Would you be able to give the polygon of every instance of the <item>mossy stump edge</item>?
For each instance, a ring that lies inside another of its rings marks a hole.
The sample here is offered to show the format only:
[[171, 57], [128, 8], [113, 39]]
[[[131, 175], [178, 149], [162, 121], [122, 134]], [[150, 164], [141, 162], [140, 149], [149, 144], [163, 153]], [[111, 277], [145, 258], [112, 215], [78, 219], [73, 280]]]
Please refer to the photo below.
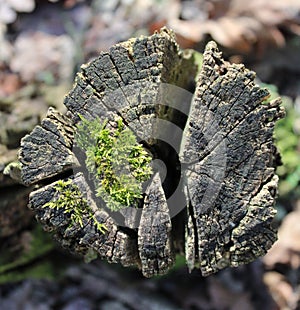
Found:
[[[278, 178], [275, 173], [278, 154], [273, 142], [274, 123], [284, 115], [279, 98], [267, 103], [269, 92], [254, 83], [255, 74], [241, 65], [225, 62], [214, 41], [208, 43], [203, 56], [203, 62], [200, 71], [193, 51], [181, 51], [171, 30], [165, 28], [151, 36], [135, 38], [113, 46], [106, 52], [82, 67], [76, 78], [73, 89], [66, 95], [64, 103], [68, 110], [64, 116], [50, 107], [47, 117], [28, 135], [22, 139], [19, 157], [21, 164], [21, 180], [23, 184], [37, 187], [30, 195], [29, 205], [44, 229], [52, 233], [64, 248], [83, 256], [87, 259], [99, 257], [113, 263], [120, 263], [125, 266], [138, 266], [146, 277], [164, 274], [174, 265], [176, 254], [184, 254], [189, 269], [199, 268], [204, 277], [224, 268], [248, 263], [265, 254], [276, 240], [276, 231], [272, 225]], [[154, 169], [151, 178], [145, 183], [142, 197], [134, 208], [125, 208], [117, 212], [108, 209], [103, 199], [95, 194], [95, 183], [85, 168], [85, 154], [75, 143], [76, 131], [82, 118], [90, 120], [97, 118], [111, 130], [115, 130], [118, 118], [135, 134], [139, 143], [156, 159], [164, 159], [168, 169], [166, 177]], [[62, 194], [58, 189], [58, 184], [65, 184], [69, 194], [72, 188], [76, 190], [77, 203], [73, 209], [55, 206]], [[180, 139], [175, 138], [173, 150], [162, 141], [163, 137], [173, 137], [172, 124], [182, 129]], [[175, 212], [170, 197], [179, 186], [178, 202], [182, 207]], [[171, 85], [171, 92], [166, 94], [162, 91], [166, 85]], [[172, 100], [177, 101], [177, 105], [169, 106]]]

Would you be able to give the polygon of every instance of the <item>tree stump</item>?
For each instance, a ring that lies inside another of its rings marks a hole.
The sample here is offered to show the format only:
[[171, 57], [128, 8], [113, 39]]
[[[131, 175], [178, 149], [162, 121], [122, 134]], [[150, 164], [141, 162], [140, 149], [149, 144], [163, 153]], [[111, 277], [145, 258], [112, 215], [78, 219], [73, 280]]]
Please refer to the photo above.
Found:
[[[266, 253], [276, 239], [276, 232], [272, 226], [272, 220], [275, 214], [274, 205], [277, 187], [277, 177], [275, 173], [277, 152], [273, 142], [273, 133], [275, 122], [284, 115], [279, 98], [271, 102], [266, 101], [270, 93], [254, 83], [255, 74], [242, 66], [224, 61], [215, 43], [211, 41], [206, 47], [201, 68], [196, 60], [195, 52], [180, 50], [171, 31], [164, 27], [160, 32], [148, 37], [135, 38], [116, 45], [82, 67], [76, 78], [74, 87], [66, 97], [64, 103], [69, 111], [64, 116], [50, 108], [47, 117], [28, 135], [22, 139], [19, 157], [21, 164], [21, 182], [26, 185], [36, 184], [37, 189], [30, 194], [29, 206], [47, 231], [53, 232], [57, 240], [66, 248], [89, 259], [99, 257], [110, 262], [138, 266], [146, 277], [166, 273], [174, 263], [176, 253], [185, 253], [188, 269], [199, 268], [205, 277], [223, 268], [247, 263]], [[91, 128], [91, 139], [85, 134], [86, 149], [80, 146], [76, 137], [83, 120], [85, 124], [96, 120], [102, 127], [101, 135], [93, 140], [92, 136], [97, 131]], [[119, 202], [116, 209], [109, 208], [107, 201], [118, 195], [117, 191], [124, 192], [128, 203]], [[148, 154], [152, 159], [150, 164], [152, 176], [142, 182], [137, 177], [147, 163]], [[115, 183], [108, 184], [103, 194], [108, 166], [113, 170], [109, 173], [110, 180], [118, 180], [118, 187], [115, 191]], [[133, 149], [126, 156], [120, 157], [120, 148], [131, 144]], [[87, 165], [87, 159], [96, 158], [101, 149], [104, 153], [94, 163]], [[87, 140], [96, 144], [92, 157]], [[133, 199], [130, 195], [130, 189], [134, 185], [138, 186]], [[127, 136], [116, 145], [123, 132], [127, 129]], [[116, 162], [117, 158], [122, 163], [114, 167], [109, 161]], [[104, 149], [104, 143], [111, 143], [111, 149]]]

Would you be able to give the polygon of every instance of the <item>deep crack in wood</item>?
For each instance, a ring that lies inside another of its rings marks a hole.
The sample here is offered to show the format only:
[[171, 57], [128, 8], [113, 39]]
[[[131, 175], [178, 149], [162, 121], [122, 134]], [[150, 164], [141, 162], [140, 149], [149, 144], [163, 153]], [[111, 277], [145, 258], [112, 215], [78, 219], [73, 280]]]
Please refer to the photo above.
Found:
[[[277, 185], [275, 153], [276, 149], [273, 143], [273, 134], [275, 122], [284, 115], [279, 98], [269, 103], [264, 102], [270, 93], [254, 83], [255, 74], [242, 65], [232, 64], [224, 61], [215, 43], [211, 41], [206, 47], [200, 75], [196, 77], [197, 67], [193, 52], [180, 50], [171, 31], [165, 28], [149, 37], [135, 38], [111, 47], [110, 51], [100, 53], [99, 57], [82, 67], [76, 78], [74, 86], [64, 101], [68, 111], [66, 115], [62, 115], [51, 108], [42, 123], [22, 139], [19, 157], [22, 166], [21, 179], [25, 185], [40, 184], [40, 188], [31, 192], [29, 205], [45, 229], [53, 232], [57, 240], [70, 251], [86, 256], [93, 253], [110, 262], [138, 266], [146, 277], [166, 273], [174, 264], [175, 256], [180, 250], [179, 244], [185, 243], [185, 255], [189, 269], [200, 268], [204, 277], [223, 268], [247, 263], [266, 253], [276, 239], [276, 232], [272, 226]], [[169, 170], [166, 179], [156, 171], [152, 177], [141, 200], [142, 209], [124, 210], [117, 215], [109, 211], [101, 199], [96, 198], [87, 173], [79, 172], [83, 162], [74, 151], [74, 136], [80, 115], [88, 119], [99, 117], [101, 122], [108, 121], [108, 126], [113, 126], [117, 115], [123, 122], [154, 155], [164, 159]], [[60, 178], [69, 180], [78, 187], [94, 216], [87, 213], [82, 217], [82, 225], [75, 225], [70, 214], [58, 208], [45, 207], [48, 202], [55, 201], [60, 197], [56, 187]], [[195, 94], [178, 105], [168, 106], [167, 102], [184, 95], [163, 97], [165, 84], [190, 91], [195, 87]], [[166, 123], [171, 123], [183, 129], [173, 147], [178, 154], [156, 137], [163, 137], [162, 132], [172, 133], [173, 129]], [[169, 199], [176, 186], [181, 186], [178, 201], [183, 201], [180, 213], [174, 219]], [[95, 220], [107, 228], [104, 233], [98, 230]], [[185, 235], [173, 230], [184, 225]], [[179, 182], [177, 169], [181, 169], [182, 182]], [[123, 227], [117, 220], [122, 218], [127, 227]], [[166, 125], [158, 125], [158, 119], [163, 119]]]

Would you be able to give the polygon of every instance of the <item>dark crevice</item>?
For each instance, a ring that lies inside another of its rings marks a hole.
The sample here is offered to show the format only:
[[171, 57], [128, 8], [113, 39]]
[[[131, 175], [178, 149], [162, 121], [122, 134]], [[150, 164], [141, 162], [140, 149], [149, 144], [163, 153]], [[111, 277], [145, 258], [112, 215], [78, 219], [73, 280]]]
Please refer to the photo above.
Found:
[[73, 168], [71, 167], [62, 172], [53, 176], [49, 177], [39, 181], [39, 187], [46, 186], [51, 184], [59, 180], [68, 178], [72, 176], [73, 174]]
[[[166, 166], [167, 172], [165, 179], [161, 181], [163, 181], [162, 185], [165, 195], [167, 199], [171, 196], [176, 189], [180, 181], [181, 173], [179, 158], [177, 153], [172, 146], [171, 146], [166, 142], [161, 140], [157, 140], [155, 145], [153, 147], [155, 158], [153, 159], [159, 159], [163, 161]], [[158, 172], [160, 172], [158, 166]]]
[[194, 216], [194, 212], [193, 207], [191, 203], [191, 200], [189, 199], [188, 207], [189, 211], [189, 215], [191, 218], [193, 226], [194, 240], [194, 242], [195, 264], [197, 264], [199, 260], [199, 244], [198, 231], [198, 227], [196, 222], [196, 218]]
[[183, 206], [182, 210], [176, 215], [175, 216], [171, 218], [172, 224], [172, 231], [174, 243], [174, 247], [175, 251], [181, 254], [184, 254], [185, 248], [185, 226], [187, 222], [188, 219], [187, 214], [187, 210], [186, 206]]

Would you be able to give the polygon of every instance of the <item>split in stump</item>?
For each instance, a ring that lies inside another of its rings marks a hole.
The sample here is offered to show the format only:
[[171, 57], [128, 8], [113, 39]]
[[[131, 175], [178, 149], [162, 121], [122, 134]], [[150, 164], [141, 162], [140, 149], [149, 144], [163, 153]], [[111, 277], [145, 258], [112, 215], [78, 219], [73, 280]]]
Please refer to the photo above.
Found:
[[276, 148], [273, 143], [273, 134], [275, 122], [284, 115], [279, 98], [268, 103], [269, 92], [254, 83], [255, 74], [243, 66], [224, 61], [214, 41], [207, 44], [199, 71], [194, 52], [180, 50], [171, 31], [164, 27], [160, 32], [148, 37], [135, 38], [111, 47], [109, 51], [100, 53], [99, 57], [82, 67], [76, 78], [74, 86], [63, 102], [69, 111], [64, 116], [50, 108], [46, 118], [28, 135], [22, 139], [19, 157], [21, 164], [21, 180], [24, 185], [37, 184], [38, 188], [31, 193], [29, 205], [45, 229], [54, 233], [55, 238], [67, 249], [83, 256], [87, 259], [100, 257], [110, 262], [138, 266], [146, 277], [165, 273], [174, 265], [175, 255], [184, 252], [189, 269], [199, 268], [204, 276], [214, 273], [223, 268], [247, 263], [265, 254], [276, 239], [276, 232], [271, 224], [275, 214], [274, 205], [277, 190], [276, 161]]

